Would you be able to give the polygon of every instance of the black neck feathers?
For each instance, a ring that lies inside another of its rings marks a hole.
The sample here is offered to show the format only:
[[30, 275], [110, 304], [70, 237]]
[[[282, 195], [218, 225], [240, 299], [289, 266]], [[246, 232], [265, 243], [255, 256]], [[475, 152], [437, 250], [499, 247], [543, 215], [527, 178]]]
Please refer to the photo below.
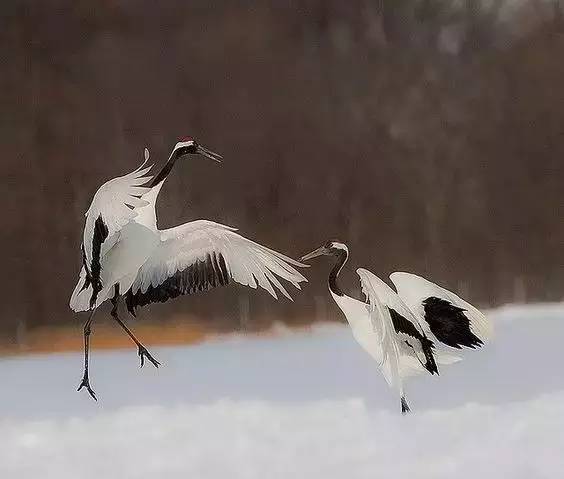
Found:
[[336, 263], [330, 273], [328, 281], [329, 288], [335, 295], [339, 296], [343, 296], [344, 294], [341, 289], [337, 282], [338, 275], [346, 262], [348, 258], [348, 252], [344, 250], [339, 250], [337, 254], [335, 255], [337, 259]]
[[178, 150], [174, 150], [167, 162], [159, 172], [153, 179], [149, 185], [150, 188], [152, 188], [160, 183], [165, 180], [171, 171], [174, 166], [177, 159], [181, 156]]

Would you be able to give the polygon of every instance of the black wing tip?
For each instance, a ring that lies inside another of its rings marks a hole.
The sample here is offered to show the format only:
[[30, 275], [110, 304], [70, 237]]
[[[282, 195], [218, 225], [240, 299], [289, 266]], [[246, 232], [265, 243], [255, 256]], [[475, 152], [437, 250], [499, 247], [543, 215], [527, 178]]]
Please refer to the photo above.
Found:
[[427, 361], [425, 365], [425, 368], [429, 371], [431, 375], [435, 375], [433, 374], [439, 375], [438, 367], [437, 366], [435, 362], [436, 361]]
[[439, 375], [438, 367], [435, 358], [433, 351], [435, 347], [433, 342], [425, 336], [421, 340], [422, 347], [425, 357], [425, 367], [432, 375], [435, 374]]
[[388, 307], [393, 326], [396, 333], [403, 333], [416, 339], [421, 340], [424, 336], [410, 320], [398, 313], [394, 308]]
[[100, 214], [96, 220], [94, 226], [95, 230], [97, 230], [98, 234], [105, 240], [107, 237], [109, 233], [109, 229], [107, 225], [105, 223], [103, 218], [101, 214]]
[[458, 349], [466, 348], [475, 349], [481, 347], [484, 343], [471, 329], [471, 323], [466, 314], [467, 310], [454, 305], [448, 300], [434, 296], [430, 296], [422, 301], [424, 306], [425, 320], [438, 341], [448, 346]]
[[96, 304], [98, 293], [102, 290], [103, 286], [100, 278], [101, 270], [101, 250], [102, 244], [107, 238], [109, 234], [109, 230], [101, 215], [95, 220], [92, 242], [92, 257], [90, 267], [90, 279], [93, 289], [90, 301], [91, 308]]
[[449, 346], [459, 350], [466, 348], [474, 350], [481, 348], [484, 344], [484, 342], [472, 332], [469, 332], [464, 339], [461, 339], [457, 341], [451, 339], [443, 338], [444, 340], [438, 339], [443, 343]]
[[81, 293], [85, 290], [90, 286], [90, 280], [88, 276], [87, 276], [85, 280], [83, 285], [80, 290], [79, 293]]
[[465, 344], [462, 345], [465, 346], [471, 349], [476, 349], [481, 348], [484, 344], [484, 343], [480, 338], [475, 335], [474, 336], [475, 340], [474, 338], [471, 343]]
[[130, 313], [135, 316], [135, 309], [153, 303], [164, 303], [169, 300], [182, 295], [190, 295], [208, 291], [213, 288], [228, 285], [231, 281], [229, 268], [223, 254], [214, 252], [211, 254], [207, 254], [205, 258], [197, 260], [186, 268], [177, 272], [156, 286], [149, 286], [145, 292], [138, 291], [134, 293], [130, 289], [126, 295], [126, 304]]
[[[397, 333], [402, 333], [411, 336], [419, 341], [425, 357], [425, 363], [416, 355], [420, 363], [432, 374], [438, 374], [438, 370], [433, 352], [434, 347], [434, 343], [429, 339], [420, 331], [416, 327], [413, 323], [392, 308], [388, 307], [394, 328]], [[414, 346], [407, 340], [404, 342], [415, 351]]]
[[400, 401], [401, 403], [401, 409], [402, 415], [404, 415], [410, 412], [411, 410], [409, 406], [405, 397], [406, 396], [402, 396]]

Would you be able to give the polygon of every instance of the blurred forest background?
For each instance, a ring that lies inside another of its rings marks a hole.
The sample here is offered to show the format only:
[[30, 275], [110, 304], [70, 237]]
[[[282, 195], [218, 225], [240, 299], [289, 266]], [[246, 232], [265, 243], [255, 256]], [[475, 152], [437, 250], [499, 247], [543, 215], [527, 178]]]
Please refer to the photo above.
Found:
[[[562, 300], [564, 290], [564, 1], [546, 0], [291, 0], [285, 1], [205, 0], [3, 0], [0, 4], [0, 138], [3, 171], [2, 269], [0, 315], [0, 336], [21, 342], [33, 328], [78, 323], [67, 306], [80, 266], [80, 234], [91, 197], [103, 181], [131, 170], [140, 163], [145, 145], [158, 165], [165, 161], [177, 138], [189, 135], [226, 157], [221, 167], [199, 158], [179, 164], [166, 184], [158, 206], [160, 226], [169, 226], [204, 217], [238, 227], [243, 234], [297, 258], [333, 236], [348, 242], [352, 254], [344, 286], [360, 295], [355, 269], [361, 265], [384, 277], [395, 269], [416, 272], [457, 291], [476, 304], [494, 305], [512, 301]], [[293, 293], [296, 302], [274, 301], [265, 293], [234, 287], [147, 308], [138, 316], [161, 321], [179, 314], [218, 329], [261, 328], [278, 319], [293, 324], [339, 316], [326, 291], [327, 261], [318, 261], [306, 273], [310, 281], [304, 294]]]

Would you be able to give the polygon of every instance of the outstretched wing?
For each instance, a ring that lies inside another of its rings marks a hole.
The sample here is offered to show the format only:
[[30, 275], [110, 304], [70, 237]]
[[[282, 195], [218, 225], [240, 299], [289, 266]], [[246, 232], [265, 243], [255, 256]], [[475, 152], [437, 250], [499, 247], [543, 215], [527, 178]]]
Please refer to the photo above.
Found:
[[288, 293], [277, 277], [284, 279], [300, 289], [299, 283], [308, 280], [293, 267], [302, 267], [306, 266], [288, 257], [245, 238], [234, 232], [234, 228], [204, 220], [198, 220], [178, 227], [162, 231], [160, 244], [139, 271], [136, 279], [126, 295], [126, 303], [130, 312], [134, 313], [136, 307], [156, 302], [164, 302], [179, 295], [190, 294], [229, 284], [233, 281], [254, 288], [261, 286], [277, 299], [276, 289], [291, 300]]
[[83, 238], [83, 243], [87, 264], [91, 263], [93, 256], [93, 251], [97, 245], [94, 241], [95, 236], [109, 238], [117, 232], [126, 224], [137, 216], [135, 209], [146, 205], [148, 203], [140, 197], [151, 189], [145, 185], [153, 178], [149, 176], [145, 176], [152, 166], [145, 166], [146, 161], [132, 172], [120, 177], [115, 178], [103, 184], [94, 195], [91, 205], [85, 215], [86, 220]]
[[[74, 310], [83, 308], [85, 290], [91, 292], [89, 300], [91, 306], [96, 300], [96, 296], [101, 288], [100, 282], [101, 258], [117, 240], [120, 229], [137, 216], [137, 208], [147, 205], [147, 201], [140, 198], [151, 189], [145, 185], [152, 177], [146, 175], [151, 166], [145, 166], [148, 156], [145, 151], [145, 162], [134, 171], [123, 176], [112, 179], [102, 185], [95, 194], [86, 215], [82, 246], [83, 264], [79, 282], [71, 297], [70, 306]], [[82, 298], [77, 297], [82, 293]]]
[[493, 336], [493, 327], [490, 321], [476, 308], [453, 293], [421, 277], [410, 273], [396, 272], [389, 276], [396, 287], [400, 297], [418, 319], [428, 332], [432, 333], [438, 341], [446, 345], [459, 349], [463, 347], [474, 348], [481, 346]]

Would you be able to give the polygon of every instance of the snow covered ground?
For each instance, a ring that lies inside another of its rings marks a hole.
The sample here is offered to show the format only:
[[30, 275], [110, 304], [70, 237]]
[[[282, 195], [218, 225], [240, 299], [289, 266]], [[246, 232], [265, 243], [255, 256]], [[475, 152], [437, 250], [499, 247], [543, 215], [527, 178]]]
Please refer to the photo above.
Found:
[[273, 338], [237, 337], [190, 347], [159, 348], [152, 351], [164, 364], [159, 370], [149, 367], [139, 370], [135, 351], [93, 352], [91, 381], [100, 399], [97, 404], [85, 394], [75, 392], [81, 373], [81, 354], [70, 354], [0, 359], [0, 477], [8, 479], [157, 478], [411, 478], [520, 478], [527, 479], [560, 477], [564, 468], [564, 305], [542, 305], [529, 307], [506, 307], [491, 313], [497, 329], [495, 341], [484, 350], [468, 354], [463, 362], [443, 369], [440, 377], [420, 377], [406, 384], [413, 414], [401, 417], [397, 397], [387, 388], [373, 361], [358, 348], [345, 325], [325, 325], [308, 332], [283, 334]]

